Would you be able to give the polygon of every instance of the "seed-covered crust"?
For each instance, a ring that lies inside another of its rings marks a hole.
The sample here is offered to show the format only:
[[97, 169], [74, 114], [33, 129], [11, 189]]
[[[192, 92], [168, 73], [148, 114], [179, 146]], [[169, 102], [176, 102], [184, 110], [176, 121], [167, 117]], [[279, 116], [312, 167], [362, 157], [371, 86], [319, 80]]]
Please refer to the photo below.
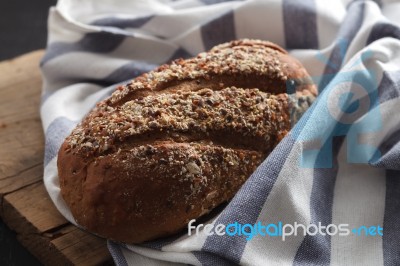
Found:
[[[269, 42], [254, 40], [239, 40], [217, 46], [208, 52], [186, 60], [180, 59], [141, 76], [124, 86], [119, 87], [109, 98], [99, 103], [73, 131], [63, 144], [59, 152], [58, 163], [61, 191], [63, 197], [80, 225], [92, 232], [118, 241], [137, 243], [178, 232], [191, 219], [195, 219], [232, 197], [254, 170], [288, 132], [292, 122], [296, 121], [311, 103], [316, 94], [316, 89], [309, 81], [308, 74], [298, 61], [291, 57], [280, 47]], [[296, 90], [285, 93], [292, 83], [296, 83]]]

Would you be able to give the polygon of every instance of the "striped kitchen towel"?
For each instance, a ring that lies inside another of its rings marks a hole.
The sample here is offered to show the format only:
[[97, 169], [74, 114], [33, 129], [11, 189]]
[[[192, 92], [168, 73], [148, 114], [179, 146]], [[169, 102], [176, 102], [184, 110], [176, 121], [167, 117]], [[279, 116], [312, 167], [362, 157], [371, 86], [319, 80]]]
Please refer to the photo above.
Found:
[[58, 148], [71, 130], [98, 101], [110, 95], [117, 85], [172, 59], [193, 56], [220, 43], [240, 38], [251, 38], [269, 40], [284, 47], [304, 64], [319, 88], [320, 96], [289, 134], [251, 176], [231, 202], [203, 223], [224, 230], [206, 230], [198, 224], [191, 224], [195, 229], [172, 237], [138, 245], [109, 242], [108, 247], [117, 265], [173, 265], [177, 264], [216, 265], [400, 265], [400, 114], [400, 44], [400, 2], [389, 0], [374, 1], [274, 0], [225, 1], [221, 0], [84, 0], [59, 0], [58, 4], [50, 10], [48, 43], [46, 53], [41, 63], [44, 81], [41, 109], [41, 116], [46, 138], [44, 181], [50, 196], [61, 213], [70, 221], [75, 222], [60, 195], [56, 164]]

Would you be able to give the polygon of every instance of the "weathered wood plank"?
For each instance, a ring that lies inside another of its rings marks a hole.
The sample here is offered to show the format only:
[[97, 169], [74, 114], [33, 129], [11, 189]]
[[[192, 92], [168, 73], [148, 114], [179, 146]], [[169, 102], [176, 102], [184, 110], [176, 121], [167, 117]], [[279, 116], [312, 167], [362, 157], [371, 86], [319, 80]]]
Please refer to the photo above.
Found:
[[42, 233], [61, 226], [67, 223], [66, 219], [56, 210], [47, 193], [42, 182], [38, 182], [28, 186], [9, 194], [5, 195], [3, 199], [2, 213], [3, 219], [8, 225], [17, 232], [24, 233]]
[[[9, 192], [25, 185], [25, 180], [29, 185], [37, 179], [38, 174], [34, 172], [33, 177], [29, 175], [24, 177], [16, 178], [12, 178], [34, 167], [38, 172], [42, 171], [39, 165], [43, 163], [44, 144], [43, 135], [38, 108], [40, 103], [41, 83], [41, 75], [38, 67], [38, 63], [43, 54], [42, 52], [35, 52], [23, 57], [13, 60], [0, 63], [0, 167], [0, 181], [9, 179], [4, 183], [0, 182], [0, 196], [5, 193]], [[18, 183], [9, 187], [12, 182]]]
[[45, 189], [42, 180], [43, 167], [44, 139], [39, 113], [41, 86], [41, 76], [38, 66], [39, 61], [43, 54], [40, 50], [23, 56], [10, 61], [0, 62], [0, 200], [1, 204], [0, 213], [1, 217], [8, 226], [17, 233], [18, 240], [45, 265], [102, 265], [113, 264], [107, 249], [105, 240], [85, 232], [72, 225], [56, 210]]
[[110, 256], [104, 244], [104, 241], [97, 237], [89, 234], [81, 230], [74, 226], [70, 226], [62, 229], [63, 232], [68, 231], [61, 236], [54, 239], [50, 242], [54, 245], [67, 257], [72, 261], [74, 265], [107, 265], [111, 264], [109, 257]]

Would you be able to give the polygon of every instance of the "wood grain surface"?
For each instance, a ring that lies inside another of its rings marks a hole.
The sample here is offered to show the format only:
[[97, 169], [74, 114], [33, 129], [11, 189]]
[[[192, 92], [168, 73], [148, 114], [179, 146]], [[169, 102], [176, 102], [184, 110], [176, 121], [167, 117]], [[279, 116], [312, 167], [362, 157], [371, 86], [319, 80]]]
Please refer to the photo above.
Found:
[[112, 265], [112, 259], [106, 247], [106, 241], [83, 231], [69, 223], [56, 209], [45, 190], [42, 179], [43, 175], [44, 137], [39, 114], [40, 97], [42, 84], [40, 71], [38, 66], [40, 59], [43, 55], [43, 51], [35, 51], [12, 60], [0, 62], [0, 200], [0, 216], [9, 227], [16, 232], [18, 240], [35, 256], [45, 265]]

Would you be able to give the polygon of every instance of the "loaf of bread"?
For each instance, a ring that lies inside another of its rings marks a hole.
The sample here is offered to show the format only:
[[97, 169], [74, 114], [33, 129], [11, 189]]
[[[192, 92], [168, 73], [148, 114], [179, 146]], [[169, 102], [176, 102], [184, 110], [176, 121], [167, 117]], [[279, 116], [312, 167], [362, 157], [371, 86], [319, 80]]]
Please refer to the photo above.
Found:
[[173, 234], [183, 230], [190, 219], [197, 219], [218, 205], [231, 199], [250, 175], [287, 133], [291, 126], [311, 103], [317, 92], [303, 66], [280, 47], [270, 42], [244, 39], [219, 45], [209, 51], [187, 60], [180, 59], [158, 68], [135, 79], [127, 85], [119, 87], [109, 98], [99, 103], [67, 137], [58, 154], [58, 169], [62, 196], [69, 207], [77, 223], [89, 231], [101, 236], [121, 242], [138, 243]]

